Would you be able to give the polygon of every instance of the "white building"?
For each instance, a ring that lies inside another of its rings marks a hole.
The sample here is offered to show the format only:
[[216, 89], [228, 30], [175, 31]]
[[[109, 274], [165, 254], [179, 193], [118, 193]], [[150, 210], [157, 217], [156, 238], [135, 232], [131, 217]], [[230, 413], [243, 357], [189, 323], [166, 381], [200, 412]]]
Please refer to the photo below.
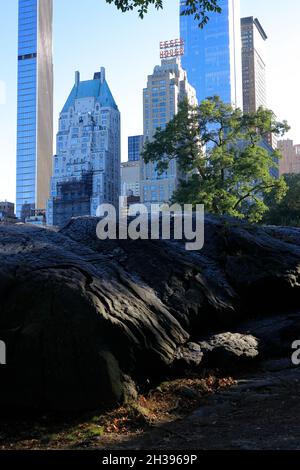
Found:
[[57, 153], [54, 157], [51, 187], [51, 197], [48, 204], [47, 217], [47, 224], [61, 226], [73, 216], [96, 215], [97, 207], [103, 203], [111, 203], [117, 207], [120, 190], [120, 113], [105, 78], [105, 69], [101, 68], [100, 72], [94, 74], [93, 80], [85, 81], [80, 81], [79, 71], [76, 73], [74, 86], [60, 114], [57, 138]]
[[[164, 128], [178, 111], [179, 104], [184, 98], [188, 98], [190, 103], [196, 105], [197, 103], [195, 90], [188, 82], [187, 75], [181, 65], [181, 61], [179, 57], [170, 59], [163, 59], [160, 65], [155, 67], [152, 75], [148, 76], [147, 88], [143, 91], [144, 121], [144, 136], [145, 142], [152, 139], [158, 127]], [[160, 204], [169, 202], [180, 180], [184, 176], [179, 173], [175, 160], [171, 161], [168, 170], [161, 175], [159, 175], [156, 169], [156, 164], [153, 163], [145, 164], [141, 158], [140, 165], [141, 201], [146, 204]]]

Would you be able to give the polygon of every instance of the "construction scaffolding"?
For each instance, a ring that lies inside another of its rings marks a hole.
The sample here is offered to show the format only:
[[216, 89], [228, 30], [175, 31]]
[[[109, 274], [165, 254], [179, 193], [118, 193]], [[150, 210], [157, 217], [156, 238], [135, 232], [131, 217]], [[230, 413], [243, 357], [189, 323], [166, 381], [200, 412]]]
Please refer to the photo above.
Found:
[[82, 174], [81, 179], [73, 178], [70, 180], [61, 182], [57, 184], [57, 196], [53, 201], [53, 224], [60, 227], [64, 225], [73, 217], [85, 216], [90, 215], [90, 205], [93, 192], [93, 170]]

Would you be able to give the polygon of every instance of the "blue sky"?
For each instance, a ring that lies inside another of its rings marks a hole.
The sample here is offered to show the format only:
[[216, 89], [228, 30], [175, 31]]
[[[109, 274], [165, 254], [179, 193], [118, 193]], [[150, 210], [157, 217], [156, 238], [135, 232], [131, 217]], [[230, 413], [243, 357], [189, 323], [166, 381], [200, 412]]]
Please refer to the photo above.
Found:
[[[107, 79], [122, 114], [122, 160], [127, 160], [127, 136], [142, 133], [142, 90], [146, 83], [147, 76], [159, 61], [159, 40], [175, 38], [179, 35], [178, 0], [164, 0], [165, 7], [163, 12], [152, 11], [143, 21], [139, 20], [136, 13], [122, 14], [103, 0], [54, 0], [55, 13], [54, 24], [55, 101], [54, 106], [55, 130], [57, 125], [58, 115], [73, 85], [75, 70], [80, 70], [82, 79], [90, 79], [101, 66], [106, 66]], [[300, 72], [300, 32], [299, 28], [300, 0], [241, 0], [242, 16], [251, 15], [259, 18], [268, 35], [268, 106], [277, 113], [279, 119], [287, 119], [292, 127], [290, 137], [300, 144], [299, 94]], [[0, 0], [0, 199], [15, 200], [15, 156], [16, 134], [17, 26], [17, 0]]]

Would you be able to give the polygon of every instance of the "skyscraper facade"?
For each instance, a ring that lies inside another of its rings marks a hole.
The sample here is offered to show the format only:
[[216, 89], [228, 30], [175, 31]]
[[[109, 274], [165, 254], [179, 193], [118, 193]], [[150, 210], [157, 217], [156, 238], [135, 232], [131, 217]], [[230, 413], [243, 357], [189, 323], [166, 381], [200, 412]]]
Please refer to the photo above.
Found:
[[144, 143], [144, 136], [142, 135], [138, 135], [136, 136], [132, 136], [128, 137], [128, 161], [130, 162], [134, 161], [138, 161], [140, 160], [140, 156], [142, 152]]
[[[180, 35], [184, 42], [185, 53], [182, 59], [182, 66], [186, 70], [190, 84], [196, 89], [197, 97], [199, 102], [208, 97], [217, 95], [225, 102], [236, 106], [242, 108], [241, 36], [240, 29], [240, 0], [220, 0], [219, 3], [223, 13], [210, 13], [210, 19], [207, 25], [203, 29], [199, 28], [197, 19], [196, 21], [193, 15], [185, 16], [180, 15]], [[181, 0], [180, 5], [180, 13], [182, 13], [186, 7], [186, 0]]]
[[53, 175], [51, 183], [51, 196], [48, 204], [47, 217], [47, 224], [61, 226], [74, 216], [96, 215], [98, 206], [105, 202], [117, 206], [119, 197], [121, 192], [120, 171], [121, 160], [120, 155], [120, 113], [107, 83], [105, 75], [105, 69], [101, 68], [100, 72], [95, 73], [93, 80], [81, 81], [79, 71], [75, 75], [75, 84], [60, 114], [59, 121], [59, 130], [57, 134], [57, 151], [53, 163]]
[[[253, 17], [246, 17], [241, 19], [242, 58], [242, 74], [243, 96], [243, 111], [246, 113], [252, 113], [257, 111], [259, 107], [267, 108], [267, 96], [266, 73], [266, 57], [267, 53], [266, 48], [267, 35], [258, 19]], [[272, 149], [276, 149], [277, 145], [277, 139], [275, 135], [271, 133], [266, 137], [266, 141]]]
[[17, 216], [24, 219], [32, 214], [32, 210], [45, 209], [49, 193], [49, 186], [52, 169], [53, 141], [53, 72], [52, 49], [52, 32], [53, 0], [19, 0], [19, 10], [18, 65], [18, 98], [17, 121], [17, 141], [16, 210]]
[[290, 174], [295, 173], [300, 174], [300, 145], [294, 145], [293, 140], [289, 139], [286, 139], [278, 141], [278, 148], [282, 154], [282, 158], [279, 162], [279, 169], [280, 175], [286, 174]]
[[[193, 87], [189, 84], [186, 72], [182, 69], [180, 57], [170, 59], [163, 59], [160, 65], [155, 67], [152, 75], [148, 76], [147, 86], [143, 92], [144, 120], [144, 136], [145, 142], [152, 139], [158, 127], [165, 128], [166, 124], [177, 114], [180, 101], [187, 98], [192, 105], [197, 104], [196, 93]], [[146, 164], [140, 159], [141, 202], [151, 204], [160, 204], [169, 202], [182, 176], [179, 171], [175, 160], [171, 161], [168, 170], [160, 175], [157, 170], [155, 162]]]
[[258, 19], [251, 17], [241, 18], [242, 55], [242, 72], [243, 94], [243, 109], [245, 113], [255, 112], [260, 106], [267, 107], [266, 84], [266, 44], [267, 36]]

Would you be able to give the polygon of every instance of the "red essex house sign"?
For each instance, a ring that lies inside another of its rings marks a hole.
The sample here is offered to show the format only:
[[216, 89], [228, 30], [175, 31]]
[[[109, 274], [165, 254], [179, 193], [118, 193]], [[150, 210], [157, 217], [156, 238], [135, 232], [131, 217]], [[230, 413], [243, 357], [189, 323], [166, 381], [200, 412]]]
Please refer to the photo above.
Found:
[[182, 39], [175, 39], [173, 40], [165, 41], [161, 41], [160, 44], [160, 58], [163, 59], [176, 57], [183, 56], [184, 54], [184, 40]]

